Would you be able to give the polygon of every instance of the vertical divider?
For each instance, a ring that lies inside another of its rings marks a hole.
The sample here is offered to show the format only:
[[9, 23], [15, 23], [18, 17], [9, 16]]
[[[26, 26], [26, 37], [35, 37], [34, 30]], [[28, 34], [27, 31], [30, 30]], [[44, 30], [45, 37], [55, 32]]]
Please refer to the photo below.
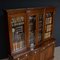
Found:
[[27, 48], [30, 48], [29, 39], [29, 17], [27, 12], [27, 8], [26, 11], [26, 24], [25, 22], [26, 28], [26, 40]]
[[35, 36], [36, 34], [35, 44], [36, 42], [36, 47], [38, 47], [38, 14], [36, 14], [36, 29]]
[[45, 16], [45, 7], [43, 11], [44, 12], [43, 15], [43, 29], [42, 33], [43, 31], [42, 36], [42, 43], [44, 40], [45, 35], [44, 37], [45, 34], [45, 19], [46, 21]]

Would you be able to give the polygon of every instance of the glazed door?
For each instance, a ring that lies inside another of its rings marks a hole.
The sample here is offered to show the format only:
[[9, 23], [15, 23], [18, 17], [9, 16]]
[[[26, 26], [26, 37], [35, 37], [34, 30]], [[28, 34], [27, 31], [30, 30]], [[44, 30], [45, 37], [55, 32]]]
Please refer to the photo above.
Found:
[[24, 50], [27, 46], [26, 43], [26, 25], [25, 27], [26, 19], [26, 14], [24, 13], [20, 13], [18, 14], [13, 14], [8, 16], [9, 18], [8, 22], [9, 24], [9, 32], [10, 38], [9, 36], [10, 40], [10, 44], [11, 50], [12, 53], [16, 53], [16, 52]]
[[31, 9], [32, 10], [27, 10], [27, 34], [28, 32], [27, 36], [29, 44], [29, 47], [32, 51], [35, 47], [36, 45], [37, 47], [38, 37], [37, 39], [38, 33], [38, 29], [37, 31], [38, 27], [37, 20], [38, 22], [37, 17], [38, 19], [36, 11]]
[[52, 34], [53, 30], [54, 18], [54, 8], [47, 8], [45, 9], [45, 13], [44, 26], [44, 40], [47, 39], [54, 37], [53, 36], [53, 32]]
[[43, 13], [44, 9], [28, 9], [27, 12], [27, 34], [28, 32], [27, 37], [29, 42], [29, 46], [32, 50], [39, 45], [40, 45], [40, 42], [42, 39], [43, 26]]
[[43, 19], [44, 16], [42, 12], [38, 14], [38, 44], [39, 46], [43, 39], [43, 31], [44, 33], [43, 28], [44, 17]]
[[33, 49], [35, 47], [36, 43], [36, 15], [31, 15], [33, 16], [29, 16], [29, 41], [31, 49]]

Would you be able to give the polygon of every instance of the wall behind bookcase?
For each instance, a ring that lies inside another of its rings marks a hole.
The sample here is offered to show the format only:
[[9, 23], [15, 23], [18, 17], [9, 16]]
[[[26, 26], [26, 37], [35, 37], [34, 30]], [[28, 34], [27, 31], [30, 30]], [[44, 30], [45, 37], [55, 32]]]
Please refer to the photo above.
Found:
[[4, 0], [0, 1], [0, 58], [4, 58], [8, 56], [8, 45], [7, 41], [8, 39], [6, 34], [7, 32], [6, 20], [4, 20], [3, 13], [2, 9], [8, 9], [21, 8], [35, 7], [43, 7], [52, 6], [56, 7], [56, 12], [54, 24], [54, 36], [56, 39], [56, 46], [60, 46], [60, 1], [54, 0], [44, 0], [46, 1], [42, 0], [43, 1], [37, 0], [24, 0], [26, 1], [22, 0], [21, 1], [17, 0], [12, 0], [14, 1], [10, 0], [6, 1], [8, 0], [2, 1]]

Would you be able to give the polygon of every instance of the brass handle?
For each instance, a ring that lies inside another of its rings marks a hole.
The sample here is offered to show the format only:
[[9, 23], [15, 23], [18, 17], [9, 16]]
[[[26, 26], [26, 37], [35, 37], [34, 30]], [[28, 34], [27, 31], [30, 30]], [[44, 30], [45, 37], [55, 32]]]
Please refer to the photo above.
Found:
[[55, 43], [54, 41], [53, 44]]
[[26, 56], [28, 56], [27, 53]]
[[45, 47], [42, 48], [45, 49]]
[[47, 45], [50, 46], [50, 44]]
[[36, 54], [38, 52], [35, 51], [34, 53]]

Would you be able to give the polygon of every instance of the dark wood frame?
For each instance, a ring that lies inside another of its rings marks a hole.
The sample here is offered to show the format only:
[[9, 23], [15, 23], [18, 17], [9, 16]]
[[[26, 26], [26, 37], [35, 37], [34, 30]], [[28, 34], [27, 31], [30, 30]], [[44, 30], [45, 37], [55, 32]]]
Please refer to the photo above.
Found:
[[[39, 59], [39, 60], [45, 60], [45, 58], [44, 57], [46, 57], [46, 60], [49, 60], [50, 59], [51, 60], [53, 58], [53, 55], [54, 55], [55, 40], [53, 36], [53, 31], [54, 31], [54, 14], [55, 14], [55, 8], [54, 7], [47, 7], [47, 8], [24, 8], [24, 9], [9, 9], [9, 10], [5, 10], [7, 14], [7, 18], [8, 18], [8, 28], [9, 28], [9, 41], [10, 41], [10, 49], [11, 51], [10, 51], [11, 53], [10, 53], [13, 58], [13, 60], [19, 60], [21, 58], [22, 60], [33, 60], [36, 59], [36, 60]], [[25, 24], [25, 28], [24, 28], [25, 29], [25, 44], [26, 44], [26, 49], [22, 51], [20, 51], [16, 53], [13, 53], [13, 45], [12, 45], [12, 26], [11, 26], [11, 16], [15, 15], [14, 16], [20, 16], [20, 15], [25, 17], [24, 24]], [[36, 44], [35, 49], [32, 51], [30, 50], [30, 44], [29, 44], [29, 16], [33, 16], [33, 15], [36, 15], [36, 30], [35, 30], [35, 36], [37, 37], [35, 38], [35, 44]], [[52, 24], [51, 25], [52, 25], [52, 29], [51, 32], [52, 33], [50, 38], [44, 39], [44, 35], [46, 30], [45, 26], [46, 24], [45, 23], [46, 22], [46, 13], [48, 13], [48, 12], [53, 12], [53, 20], [52, 20]], [[40, 45], [38, 44], [38, 33], [40, 33], [38, 32], [39, 31], [39, 28], [38, 29], [39, 25], [38, 22], [40, 22], [38, 21], [39, 20], [39, 14], [43, 14], [43, 29], [42, 29], [42, 39], [41, 38]], [[48, 56], [46, 56], [46, 53], [48, 53]], [[48, 52], [50, 51], [51, 55]], [[51, 51], [50, 49], [52, 49]], [[54, 46], [52, 47], [52, 46]], [[36, 53], [38, 53], [36, 54]], [[38, 56], [40, 56], [38, 57]], [[51, 46], [51, 47], [50, 46]], [[42, 54], [42, 55], [41, 54]], [[51, 56], [52, 55], [52, 56]], [[42, 57], [43, 56], [43, 57]], [[11, 57], [10, 58], [11, 58]]]

